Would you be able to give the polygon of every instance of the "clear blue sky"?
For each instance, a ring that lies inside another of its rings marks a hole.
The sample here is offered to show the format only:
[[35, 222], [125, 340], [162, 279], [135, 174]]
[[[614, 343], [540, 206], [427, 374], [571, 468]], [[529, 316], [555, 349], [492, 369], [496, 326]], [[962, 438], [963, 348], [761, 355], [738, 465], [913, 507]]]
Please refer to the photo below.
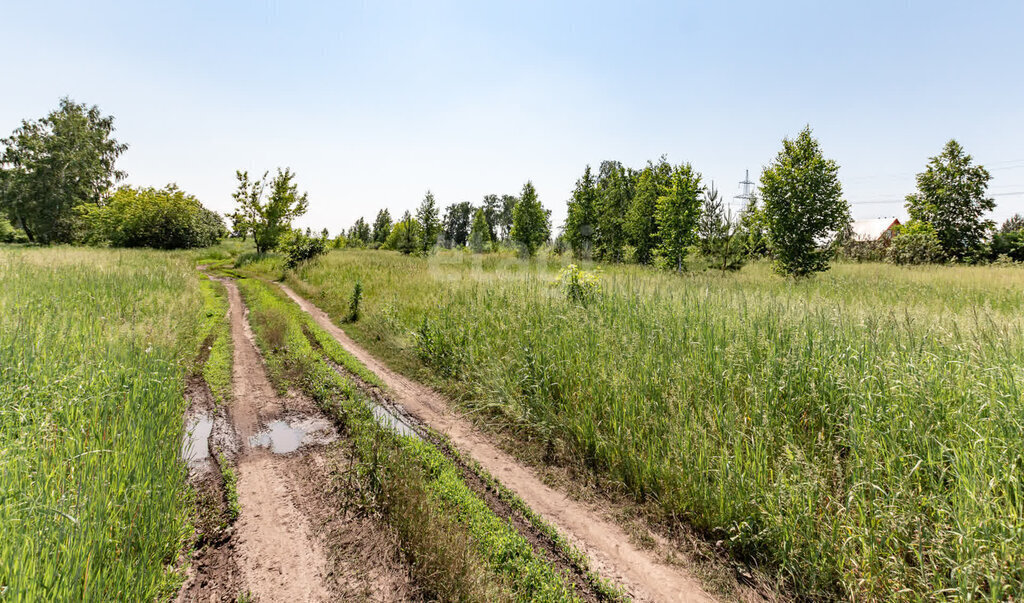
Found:
[[902, 197], [913, 189], [915, 173], [953, 136], [992, 171], [998, 219], [1024, 210], [1024, 2], [925, 2], [919, 1], [646, 3], [476, 2], [165, 2], [3, 2], [0, 8], [0, 135], [7, 135], [23, 119], [43, 116], [66, 94], [116, 116], [117, 136], [131, 146], [120, 163], [134, 185], [159, 185], [174, 181], [218, 211], [230, 210], [235, 169], [257, 171], [290, 165], [310, 195], [310, 211], [299, 224], [339, 232], [361, 215], [370, 219], [385, 205], [396, 215], [415, 206], [429, 187], [443, 204], [466, 200], [476, 203], [487, 193], [516, 193], [529, 178], [560, 225], [572, 186], [586, 165], [613, 158], [635, 167], [666, 153], [671, 162], [689, 161], [730, 198], [747, 168], [755, 181], [780, 147], [780, 140], [810, 123], [828, 156], [835, 159], [855, 218], [903, 215]]

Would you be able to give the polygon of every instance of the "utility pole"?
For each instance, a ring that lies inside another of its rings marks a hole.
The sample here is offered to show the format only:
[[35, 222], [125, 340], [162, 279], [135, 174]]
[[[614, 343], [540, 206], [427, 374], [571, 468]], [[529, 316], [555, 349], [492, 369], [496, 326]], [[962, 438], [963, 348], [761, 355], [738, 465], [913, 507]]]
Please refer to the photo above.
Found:
[[740, 200], [741, 210], [742, 211], [754, 196], [753, 193], [753, 187], [755, 183], [749, 179], [749, 170], [745, 170], [745, 179], [739, 183], [742, 188], [742, 193], [734, 196], [734, 199]]

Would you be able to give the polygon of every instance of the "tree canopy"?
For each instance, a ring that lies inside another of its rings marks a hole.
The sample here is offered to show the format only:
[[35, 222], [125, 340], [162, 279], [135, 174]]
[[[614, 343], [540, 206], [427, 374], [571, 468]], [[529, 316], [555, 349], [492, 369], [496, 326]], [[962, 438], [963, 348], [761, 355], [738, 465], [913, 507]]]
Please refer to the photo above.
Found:
[[120, 247], [149, 247], [163, 249], [171, 249], [205, 247], [216, 244], [219, 239], [227, 235], [227, 231], [220, 216], [202, 205], [197, 198], [171, 184], [161, 189], [124, 187], [119, 188], [105, 205], [90, 206], [83, 216], [89, 242], [104, 243]]
[[270, 192], [265, 202], [264, 195], [268, 185], [266, 171], [259, 180], [251, 180], [247, 171], [237, 171], [238, 187], [233, 197], [238, 205], [233, 219], [238, 228], [252, 234], [258, 254], [276, 249], [282, 236], [291, 231], [291, 220], [304, 214], [308, 207], [308, 197], [306, 193], [299, 194], [294, 173], [286, 167], [283, 171], [279, 168], [273, 180], [269, 182]]
[[112, 137], [114, 117], [102, 115], [98, 107], [75, 103], [70, 98], [62, 98], [59, 107], [40, 120], [26, 121], [2, 142], [4, 148], [0, 160], [0, 207], [27, 235], [31, 241], [45, 244], [73, 242], [83, 235], [81, 216], [84, 208], [101, 204], [109, 194], [110, 188], [126, 174], [115, 169], [115, 161], [128, 147]]
[[912, 219], [928, 223], [933, 226], [944, 256], [948, 259], [960, 260], [973, 258], [981, 249], [985, 236], [995, 224], [982, 216], [995, 207], [994, 200], [985, 197], [990, 175], [984, 167], [973, 165], [971, 156], [967, 154], [956, 140], [949, 140], [939, 155], [931, 158], [924, 172], [917, 174], [917, 192], [906, 196], [906, 207]]
[[696, 238], [695, 232], [701, 209], [701, 176], [688, 163], [679, 166], [671, 173], [669, 189], [657, 201], [657, 219], [660, 235], [661, 252], [669, 265], [682, 272], [684, 266], [684, 260]]
[[528, 181], [524, 186], [520, 198], [513, 211], [513, 225], [509, 237], [520, 246], [524, 254], [531, 257], [535, 254], [540, 245], [547, 241], [550, 236], [550, 222], [549, 213], [542, 206], [532, 182]]
[[768, 242], [778, 272], [800, 278], [826, 269], [834, 251], [828, 240], [850, 224], [849, 205], [843, 200], [837, 164], [823, 156], [819, 144], [808, 125], [794, 139], [784, 138], [782, 149], [771, 164], [762, 172], [760, 189], [764, 200], [764, 215], [768, 230]]

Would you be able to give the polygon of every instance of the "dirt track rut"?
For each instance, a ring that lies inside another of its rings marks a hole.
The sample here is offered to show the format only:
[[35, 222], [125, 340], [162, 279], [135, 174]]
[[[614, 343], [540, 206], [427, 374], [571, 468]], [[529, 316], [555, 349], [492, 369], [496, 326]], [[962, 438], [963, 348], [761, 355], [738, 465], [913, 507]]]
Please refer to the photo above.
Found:
[[451, 403], [437, 392], [393, 371], [356, 343], [334, 324], [326, 313], [282, 283], [281, 289], [305, 310], [347, 350], [382, 379], [397, 402], [408, 412], [434, 429], [448, 436], [459, 450], [473, 458], [485, 469], [521, 498], [537, 513], [554, 526], [588, 556], [594, 568], [602, 575], [623, 585], [635, 599], [642, 601], [709, 601], [714, 600], [685, 569], [664, 563], [649, 552], [636, 547], [622, 528], [604, 519], [598, 510], [571, 499], [564, 494], [544, 484], [531, 469], [495, 446], [467, 420], [453, 412]]

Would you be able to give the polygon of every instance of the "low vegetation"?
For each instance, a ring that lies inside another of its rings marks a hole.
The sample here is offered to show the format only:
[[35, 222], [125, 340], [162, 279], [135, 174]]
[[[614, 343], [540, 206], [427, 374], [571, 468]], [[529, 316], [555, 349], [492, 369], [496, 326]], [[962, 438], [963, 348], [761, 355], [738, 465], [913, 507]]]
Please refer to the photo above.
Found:
[[188, 515], [185, 474], [179, 457], [183, 433], [184, 377], [199, 346], [198, 311], [201, 294], [192, 265], [184, 257], [152, 252], [56, 248], [52, 249], [0, 249], [0, 434], [0, 598], [12, 601], [65, 600], [71, 601], [152, 600], [172, 594], [176, 585], [166, 570], [175, 563], [187, 529]]
[[1021, 596], [1024, 508], [1017, 481], [1024, 467], [1024, 399], [1020, 367], [1024, 362], [1024, 272], [1014, 267], [934, 267], [910, 269], [882, 265], [839, 264], [827, 275], [797, 284], [773, 278], [763, 262], [727, 277], [708, 272], [683, 279], [631, 267], [605, 267], [600, 277], [600, 294], [578, 304], [570, 268], [562, 274], [563, 292], [551, 290], [561, 261], [523, 263], [495, 257], [479, 262], [455, 253], [420, 259], [375, 252], [336, 252], [300, 268], [288, 282], [342, 320], [354, 281], [363, 283], [361, 319], [345, 328], [363, 344], [461, 398], [465, 405], [532, 444], [522, 450], [563, 450], [561, 462], [583, 468], [662, 510], [662, 521], [685, 521], [744, 559], [771, 570], [785, 586], [811, 598], [904, 599], [944, 597], [1002, 599]]

